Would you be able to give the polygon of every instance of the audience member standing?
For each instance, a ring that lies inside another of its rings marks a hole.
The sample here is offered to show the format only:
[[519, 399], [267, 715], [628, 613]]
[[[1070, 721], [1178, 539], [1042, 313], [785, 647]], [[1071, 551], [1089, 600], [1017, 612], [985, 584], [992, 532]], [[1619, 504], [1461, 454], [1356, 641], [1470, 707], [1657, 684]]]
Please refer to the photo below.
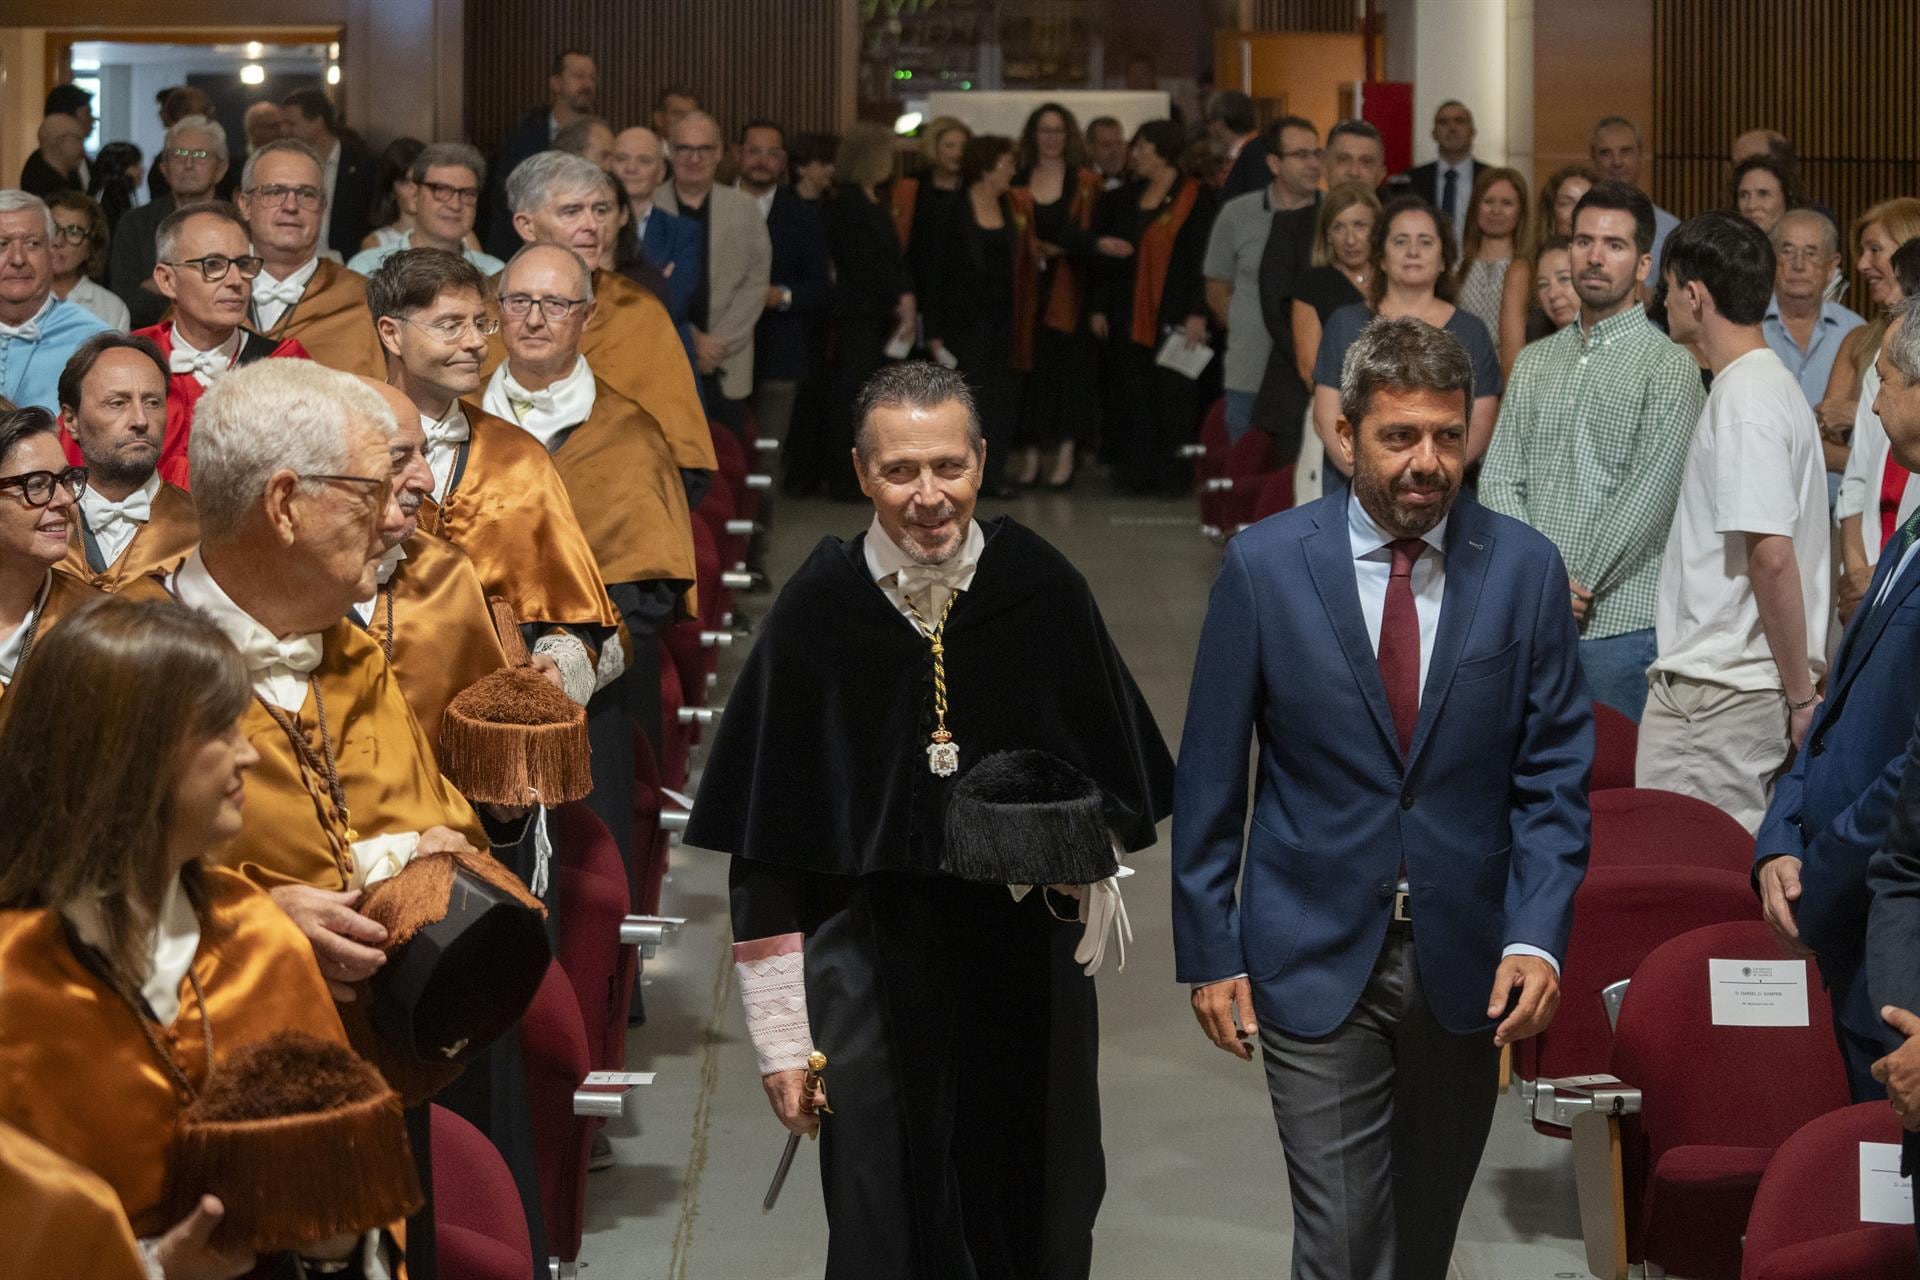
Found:
[[1016, 495], [1003, 478], [1019, 404], [1020, 381], [1014, 343], [1016, 305], [1031, 306], [1030, 298], [1015, 298], [1016, 262], [1033, 252], [1031, 223], [1016, 216], [1009, 196], [1017, 161], [1013, 140], [996, 134], [969, 138], [961, 161], [965, 200], [955, 208], [952, 222], [938, 232], [943, 251], [935, 263], [925, 296], [924, 320], [927, 345], [937, 361], [952, 362], [966, 380], [973, 397], [986, 446], [980, 491], [989, 498], [1006, 499]]
[[1292, 352], [1299, 378], [1310, 394], [1314, 387], [1314, 368], [1326, 321], [1333, 313], [1346, 306], [1366, 303], [1373, 275], [1372, 240], [1382, 209], [1372, 187], [1357, 182], [1332, 186], [1316, 211], [1315, 233], [1309, 268], [1300, 277], [1290, 301]]
[[1753, 831], [1764, 816], [1775, 775], [1803, 740], [1818, 702], [1830, 606], [1829, 533], [1818, 429], [1793, 376], [1767, 347], [1761, 328], [1775, 273], [1772, 248], [1758, 229], [1732, 215], [1710, 212], [1689, 221], [1671, 236], [1663, 272], [1671, 336], [1700, 350], [1714, 375], [1712, 389], [1690, 447], [1659, 580], [1656, 660], [1638, 742], [1637, 785], [1683, 792], [1711, 802]]
[[66, 114], [52, 114], [43, 119], [37, 131], [38, 146], [25, 163], [20, 175], [20, 189], [43, 198], [49, 198], [63, 191], [85, 192], [86, 184], [80, 172], [84, 159], [84, 132], [76, 119]]
[[1124, 129], [1117, 120], [1109, 116], [1101, 116], [1089, 122], [1085, 130], [1089, 165], [1101, 176], [1103, 190], [1112, 190], [1123, 184], [1126, 179], [1127, 149], [1127, 136]]
[[916, 324], [918, 301], [896, 228], [877, 190], [892, 172], [892, 134], [884, 126], [861, 122], [845, 132], [836, 161], [837, 183], [823, 203], [823, 218], [836, 275], [833, 312], [837, 327], [837, 350], [823, 438], [819, 449], [790, 452], [786, 481], [789, 492], [805, 494], [823, 479], [833, 500], [852, 502], [865, 498], [852, 462], [856, 397], [870, 375], [886, 361], [886, 347], [900, 334], [911, 334]]
[[766, 305], [754, 333], [754, 413], [759, 435], [784, 442], [800, 386], [808, 371], [815, 332], [832, 302], [832, 270], [825, 233], [817, 210], [783, 183], [788, 160], [784, 130], [772, 121], [754, 119], [742, 129], [736, 157], [740, 190], [753, 198], [765, 221], [770, 244], [770, 263]]
[[1594, 170], [1585, 165], [1570, 165], [1555, 171], [1540, 187], [1538, 206], [1538, 228], [1541, 236], [1554, 235], [1569, 239], [1572, 235], [1572, 219], [1574, 209], [1585, 194], [1599, 179]]
[[551, 147], [554, 137], [563, 126], [594, 111], [597, 95], [597, 68], [593, 56], [577, 49], [566, 49], [553, 59], [548, 80], [548, 103], [530, 110], [501, 141], [494, 162], [482, 235], [484, 248], [498, 259], [510, 258], [521, 242], [513, 226], [512, 213], [507, 204], [505, 184], [513, 169], [524, 160]]
[[269, 100], [262, 100], [249, 105], [243, 117], [244, 138], [249, 153], [287, 135], [287, 121], [280, 105]]
[[[1841, 262], [1838, 232], [1831, 220], [1815, 209], [1794, 209], [1777, 218], [1768, 234], [1778, 261], [1775, 288], [1762, 327], [1769, 345], [1795, 377], [1815, 414], [1834, 377], [1836, 360], [1854, 333], [1864, 324], [1863, 318], [1827, 295], [1829, 283]], [[1848, 453], [1844, 440], [1833, 439], [1822, 423], [1823, 460], [1826, 468], [1830, 503], [1836, 499]]]
[[96, 117], [93, 107], [93, 94], [78, 84], [70, 82], [56, 85], [47, 94], [43, 103], [43, 117], [63, 115], [73, 118], [80, 127], [81, 151], [77, 172], [81, 190], [90, 191], [92, 170], [85, 152], [86, 139], [94, 132]]
[[54, 218], [44, 201], [20, 190], [0, 190], [0, 398], [19, 408], [35, 406], [58, 412], [57, 382], [71, 352], [90, 335], [108, 328], [102, 320], [78, 304], [61, 300], [52, 294]]
[[[1285, 301], [1309, 258], [1322, 164], [1317, 130], [1305, 118], [1287, 115], [1272, 125], [1273, 145], [1259, 149], [1267, 181], [1260, 187], [1225, 199], [1213, 223], [1203, 263], [1205, 298], [1216, 324], [1226, 331], [1223, 377], [1226, 429], [1236, 441], [1255, 421], [1255, 409], [1275, 346], [1290, 353], [1290, 313]], [[1277, 418], [1261, 418], [1259, 426], [1271, 433], [1286, 437], [1298, 427], [1306, 399], [1304, 390], [1293, 388]], [[1274, 308], [1265, 307], [1262, 272], [1274, 236], [1281, 235], [1289, 251], [1277, 255], [1273, 273]], [[1291, 449], [1281, 446], [1280, 457], [1289, 459], [1297, 447]]]
[[286, 136], [304, 143], [321, 159], [328, 214], [321, 241], [343, 261], [356, 253], [370, 228], [369, 217], [375, 194], [375, 162], [362, 142], [341, 129], [332, 102], [321, 89], [304, 89], [288, 95], [281, 103]]
[[1525, 341], [1525, 313], [1533, 247], [1526, 181], [1516, 169], [1483, 167], [1474, 185], [1468, 227], [1457, 272], [1456, 301], [1461, 308], [1480, 320], [1497, 344], [1503, 373], [1509, 370]]
[[125, 214], [110, 249], [109, 286], [129, 307], [131, 323], [139, 328], [159, 322], [167, 304], [154, 288], [153, 274], [156, 263], [155, 234], [161, 222], [176, 209], [213, 199], [228, 166], [228, 144], [223, 126], [205, 116], [189, 115], [169, 127], [154, 169], [165, 171], [168, 191]]
[[1238, 90], [1222, 90], [1214, 94], [1208, 105], [1206, 125], [1208, 136], [1219, 155], [1221, 176], [1219, 198], [1223, 203], [1245, 194], [1257, 192], [1268, 186], [1271, 179], [1266, 161], [1270, 150], [1258, 133], [1253, 102], [1247, 94]]
[[1796, 172], [1792, 168], [1767, 154], [1747, 158], [1736, 165], [1729, 181], [1729, 207], [1768, 234], [1785, 213], [1802, 207], [1805, 203]]
[[144, 179], [145, 169], [141, 149], [130, 142], [113, 142], [103, 145], [96, 160], [88, 189], [89, 195], [100, 203], [106, 215], [110, 234], [117, 233], [121, 218], [135, 206], [135, 195]]
[[1533, 292], [1528, 313], [1527, 333], [1529, 342], [1537, 341], [1565, 328], [1578, 318], [1581, 301], [1574, 282], [1568, 237], [1554, 235], [1545, 239], [1537, 250], [1533, 275]]
[[110, 233], [104, 211], [89, 197], [77, 191], [62, 191], [48, 202], [54, 221], [52, 249], [54, 295], [91, 311], [111, 328], [124, 331], [128, 328], [129, 310], [120, 299], [96, 282], [105, 275]]
[[487, 275], [495, 274], [504, 267], [503, 261], [469, 245], [485, 183], [486, 165], [478, 150], [463, 143], [436, 143], [422, 149], [412, 162], [406, 179], [414, 194], [414, 226], [393, 242], [361, 250], [346, 263], [350, 270], [369, 276], [388, 256], [408, 248], [435, 248], [461, 254]]
[[371, 228], [359, 247], [362, 251], [402, 243], [413, 228], [417, 213], [418, 192], [410, 175], [411, 165], [426, 145], [418, 139], [404, 136], [390, 142], [382, 153], [376, 166], [375, 203], [369, 216]]
[[1482, 164], [1471, 154], [1477, 132], [1471, 111], [1457, 100], [1448, 100], [1436, 108], [1431, 134], [1440, 154], [1436, 160], [1409, 170], [1406, 177], [1409, 190], [1441, 212], [1449, 222], [1455, 244], [1460, 244], [1466, 235], [1472, 195]]
[[[1885, 1049], [1886, 1031], [1868, 987], [1863, 944], [1869, 933], [1868, 865], [1887, 839], [1920, 699], [1920, 625], [1920, 599], [1913, 594], [1920, 577], [1914, 554], [1920, 519], [1909, 519], [1868, 586], [1869, 608], [1857, 613], [1837, 648], [1827, 697], [1814, 714], [1803, 749], [1777, 784], [1755, 844], [1755, 879], [1766, 919], [1791, 955], [1812, 953], [1832, 1002], [1835, 1030], [1854, 1102], [1877, 1100], [1887, 1093], [1870, 1071]], [[1915, 304], [1897, 306], [1878, 359], [1882, 381], [1877, 401], [1896, 456], [1910, 469], [1920, 465], [1920, 330], [1915, 329]]]
[[[1589, 156], [1591, 167], [1600, 178], [1636, 185], [1640, 183], [1644, 158], [1643, 144], [1638, 126], [1623, 117], [1608, 116], [1595, 123], [1589, 134]], [[1663, 247], [1668, 236], [1679, 224], [1679, 219], [1655, 203], [1654, 207], [1656, 231], [1652, 254], [1652, 265], [1644, 282], [1650, 291], [1657, 286], [1661, 278]]]
[[1382, 136], [1374, 125], [1364, 120], [1354, 119], [1339, 122], [1328, 132], [1324, 161], [1325, 178], [1329, 191], [1339, 185], [1358, 184], [1375, 193], [1377, 199], [1383, 202], [1388, 197], [1385, 188], [1387, 180]]
[[1457, 251], [1447, 222], [1430, 203], [1413, 194], [1389, 201], [1375, 227], [1372, 248], [1372, 270], [1366, 302], [1341, 308], [1326, 319], [1314, 370], [1314, 427], [1332, 464], [1322, 471], [1328, 494], [1346, 487], [1348, 472], [1335, 435], [1340, 412], [1341, 373], [1348, 348], [1374, 316], [1411, 317], [1448, 330], [1467, 351], [1474, 371], [1472, 408], [1468, 418], [1467, 465], [1475, 470], [1492, 434], [1502, 384], [1497, 353], [1484, 325], [1452, 304]]
[[622, 271], [632, 278], [644, 273], [659, 286], [654, 288], [682, 333], [690, 364], [694, 359], [690, 310], [695, 294], [701, 286], [704, 260], [704, 238], [697, 224], [658, 207], [654, 198], [667, 173], [664, 142], [652, 130], [637, 126], [618, 133], [609, 161], [628, 202], [629, 224], [622, 238], [648, 269], [643, 273]]
[[[210, 121], [215, 119], [215, 111], [211, 98], [201, 89], [191, 86], [177, 86], [161, 90], [156, 96], [162, 129], [168, 130], [189, 116], [197, 116]], [[147, 181], [151, 199], [158, 200], [171, 192], [170, 177], [158, 162], [148, 168]], [[231, 198], [239, 166], [233, 166], [218, 189], [219, 198]]]
[[1213, 189], [1179, 171], [1187, 140], [1184, 129], [1170, 120], [1147, 122], [1137, 130], [1128, 150], [1133, 181], [1107, 194], [1097, 215], [1096, 230], [1134, 245], [1131, 256], [1104, 261], [1090, 321], [1091, 332], [1114, 352], [1116, 418], [1107, 421], [1104, 451], [1128, 489], [1144, 495], [1167, 492], [1173, 451], [1189, 434], [1195, 420], [1194, 381], [1156, 364], [1157, 353], [1169, 335], [1177, 335], [1189, 352], [1209, 342], [1201, 267], [1215, 209]]
[[689, 318], [693, 326], [695, 365], [709, 415], [736, 432], [744, 430], [746, 407], [753, 390], [755, 329], [767, 302], [772, 249], [766, 223], [753, 198], [735, 188], [715, 186], [715, 175], [720, 157], [721, 133], [715, 120], [698, 110], [681, 117], [669, 138], [673, 180], [656, 190], [656, 202], [668, 212], [690, 219], [703, 235], [705, 272], [702, 284], [692, 295]]
[[967, 126], [953, 117], [938, 117], [924, 127], [920, 141], [924, 166], [919, 175], [897, 178], [889, 185], [888, 200], [917, 290], [924, 295], [942, 249], [937, 239], [941, 229], [950, 224], [953, 211], [965, 196], [960, 170], [965, 145], [972, 135]]
[[1537, 528], [1554, 542], [1567, 568], [1573, 615], [1580, 628], [1581, 662], [1594, 698], [1637, 721], [1647, 703], [1647, 671], [1657, 656], [1655, 629], [1662, 556], [1671, 528], [1688, 451], [1705, 399], [1693, 360], [1647, 320], [1638, 292], [1654, 231], [1651, 203], [1639, 189], [1608, 181], [1589, 191], [1574, 214], [1577, 233], [1569, 251], [1579, 306], [1578, 321], [1521, 352], [1509, 381], [1479, 487], [1485, 505]]

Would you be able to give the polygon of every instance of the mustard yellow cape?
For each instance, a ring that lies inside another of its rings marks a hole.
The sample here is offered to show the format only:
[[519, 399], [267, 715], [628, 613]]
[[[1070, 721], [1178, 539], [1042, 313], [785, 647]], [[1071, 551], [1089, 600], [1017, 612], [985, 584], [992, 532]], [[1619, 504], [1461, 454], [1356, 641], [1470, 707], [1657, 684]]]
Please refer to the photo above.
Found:
[[468, 557], [452, 543], [428, 533], [416, 532], [404, 545], [406, 555], [377, 597], [367, 633], [385, 652], [405, 698], [438, 759], [442, 716], [449, 701], [476, 681], [508, 664], [492, 622], [483, 586]]
[[695, 552], [685, 490], [659, 421], [605, 381], [596, 377], [596, 399], [589, 417], [567, 435], [553, 456], [606, 583], [663, 580], [690, 587], [695, 577]]
[[[60, 620], [102, 593], [91, 586], [56, 570], [53, 574], [46, 602], [43, 606], [34, 641], [36, 648]], [[0, 697], [4, 696], [8, 684], [0, 683]], [[16, 673], [15, 679], [31, 667], [24, 667]], [[30, 665], [32, 659], [31, 650], [27, 660]]]
[[337, 263], [322, 259], [299, 301], [285, 311], [274, 326], [257, 332], [274, 340], [296, 339], [314, 361], [329, 367], [384, 381], [386, 376], [386, 358], [367, 305], [364, 279]]
[[174, 485], [163, 483], [154, 498], [149, 519], [135, 534], [116, 560], [103, 571], [95, 571], [87, 561], [83, 534], [77, 519], [71, 527], [68, 556], [57, 567], [60, 571], [100, 591], [116, 593], [135, 579], [169, 575], [189, 556], [199, 540], [197, 518], [190, 494]]
[[0, 1238], [5, 1238], [11, 1265], [24, 1276], [85, 1277], [89, 1280], [147, 1280], [148, 1274], [116, 1193], [107, 1183], [11, 1126], [0, 1122]]

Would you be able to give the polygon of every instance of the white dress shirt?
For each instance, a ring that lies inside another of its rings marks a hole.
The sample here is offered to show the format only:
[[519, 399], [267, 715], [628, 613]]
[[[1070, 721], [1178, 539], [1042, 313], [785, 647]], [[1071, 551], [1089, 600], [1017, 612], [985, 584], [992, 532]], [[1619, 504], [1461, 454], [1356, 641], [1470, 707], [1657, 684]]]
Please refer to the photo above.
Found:
[[89, 488], [83, 492], [80, 503], [83, 518], [97, 545], [106, 564], [111, 565], [117, 561], [140, 529], [150, 518], [151, 506], [160, 489], [161, 479], [156, 470], [139, 489], [118, 502], [106, 498], [97, 490]]
[[203, 387], [210, 387], [215, 379], [233, 367], [245, 339], [245, 331], [236, 327], [222, 343], [209, 351], [202, 351], [186, 340], [175, 323], [170, 330], [171, 349], [168, 360], [170, 373], [191, 373]]
[[482, 407], [488, 412], [519, 425], [551, 452], [560, 433], [585, 422], [593, 410], [597, 397], [593, 371], [585, 357], [577, 357], [573, 370], [538, 391], [528, 391], [510, 374], [510, 361], [503, 361], [490, 378], [483, 396]]
[[922, 566], [886, 534], [876, 515], [869, 527], [862, 547], [870, 574], [897, 610], [911, 623], [907, 593], [916, 577], [926, 579], [914, 603], [929, 626], [939, 626], [939, 615], [950, 593], [970, 589], [985, 542], [977, 521], [971, 520], [959, 551], [941, 566]]
[[44, 608], [49, 594], [52, 581], [52, 570], [48, 570], [45, 580], [29, 615], [0, 641], [0, 688], [10, 683], [21, 660], [21, 654], [28, 626]]
[[309, 261], [283, 279], [277, 279], [264, 269], [254, 280], [252, 288], [252, 308], [257, 328], [264, 333], [275, 327], [288, 311], [298, 302], [318, 268], [321, 256], [317, 253]]
[[470, 440], [470, 425], [459, 402], [455, 399], [444, 416], [437, 419], [421, 414], [421, 423], [426, 435], [426, 458], [435, 478], [434, 499], [437, 504], [444, 504], [448, 497], [459, 445]]
[[[153, 1015], [162, 1026], [170, 1026], [180, 1013], [180, 990], [199, 948], [201, 924], [176, 874], [164, 890], [148, 955], [148, 971], [139, 991]], [[62, 913], [84, 942], [104, 952], [111, 946], [103, 914], [95, 901], [78, 901], [64, 908]]]
[[384, 586], [390, 581], [400, 562], [407, 558], [403, 542], [385, 550], [376, 567], [376, 591], [372, 597], [353, 606], [355, 614], [364, 626], [371, 626], [375, 608], [380, 598], [379, 588]]
[[83, 275], [66, 296], [66, 300], [92, 313], [113, 329], [125, 331], [130, 329], [130, 311], [123, 300]]

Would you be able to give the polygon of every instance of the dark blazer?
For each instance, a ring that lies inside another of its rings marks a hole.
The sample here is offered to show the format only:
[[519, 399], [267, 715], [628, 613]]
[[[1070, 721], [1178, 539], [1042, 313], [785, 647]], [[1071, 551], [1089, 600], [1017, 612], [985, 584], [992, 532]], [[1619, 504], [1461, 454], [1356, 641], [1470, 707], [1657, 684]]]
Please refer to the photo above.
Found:
[[[1918, 723], [1902, 757], [1894, 766], [1900, 781], [1885, 842], [1869, 861], [1867, 880], [1871, 901], [1866, 938], [1866, 969], [1871, 1008], [1876, 1011], [1887, 1004], [1920, 1014], [1920, 727]], [[1912, 1174], [1920, 1165], [1920, 1133], [1903, 1132], [1902, 1174]], [[1900, 1043], [1898, 1035], [1888, 1028], [1882, 1032], [1889, 1049]]]
[[1282, 462], [1295, 455], [1286, 446], [1297, 452], [1310, 396], [1298, 373], [1292, 334], [1292, 305], [1297, 282], [1311, 267], [1321, 198], [1317, 193], [1311, 206], [1274, 215], [1259, 267], [1259, 289], [1262, 314], [1272, 345], [1256, 400], [1254, 421], [1282, 441]]
[[754, 344], [756, 378], [798, 381], [807, 373], [812, 336], [829, 311], [833, 287], [830, 254], [819, 211], [784, 185], [776, 188], [767, 221], [772, 250], [770, 283], [791, 290], [792, 301], [785, 309], [767, 308], [757, 323]]
[[1244, 193], [1259, 190], [1269, 185], [1273, 179], [1266, 162], [1270, 152], [1264, 140], [1257, 136], [1246, 140], [1222, 183], [1218, 198], [1222, 202]]
[[[1564, 958], [1575, 891], [1583, 879], [1591, 831], [1586, 788], [1595, 744], [1590, 697], [1579, 665], [1576, 626], [1565, 605], [1566, 571], [1551, 542], [1528, 526], [1486, 510], [1463, 491], [1453, 505], [1446, 534], [1445, 593], [1411, 750], [1403, 759], [1359, 602], [1344, 493], [1267, 518], [1229, 543], [1203, 628], [1178, 763], [1173, 824], [1173, 927], [1179, 981], [1198, 983], [1249, 974], [1259, 1018], [1298, 1038], [1326, 1035], [1349, 1018], [1379, 954], [1392, 912], [1396, 874], [1404, 861], [1417, 923], [1414, 940], [1424, 995], [1438, 1023], [1457, 1035], [1487, 1030], [1486, 995], [1504, 948], [1518, 942]], [[1246, 835], [1247, 751], [1258, 741], [1253, 823]]]
[[680, 336], [690, 362], [695, 359], [689, 310], [693, 298], [704, 277], [704, 243], [700, 227], [690, 220], [654, 206], [647, 218], [639, 249], [653, 278], [641, 281], [663, 301]]
[[80, 178], [78, 172], [62, 173], [45, 160], [37, 148], [22, 166], [19, 188], [44, 200], [66, 191], [85, 192], [86, 185]]
[[159, 224], [177, 207], [174, 197], [168, 193], [125, 212], [111, 239], [108, 280], [108, 287], [129, 306], [131, 326], [136, 329], [157, 324], [169, 305], [163, 296], [141, 285], [153, 273], [157, 257], [155, 237]]
[[906, 263], [887, 205], [868, 199], [861, 187], [838, 183], [824, 200], [820, 211], [836, 276], [832, 302], [833, 315], [842, 319], [890, 325], [901, 295], [914, 292], [914, 281]]
[[[1440, 205], [1441, 193], [1438, 188], [1440, 171], [1440, 164], [1436, 161], [1411, 168], [1403, 176], [1406, 192], [1420, 196], [1438, 209]], [[1474, 158], [1469, 156], [1464, 189], [1459, 191], [1458, 198], [1463, 204], [1471, 198], [1472, 185], [1486, 165]]]
[[529, 111], [502, 140], [492, 159], [479, 222], [479, 235], [487, 252], [505, 261], [520, 247], [519, 237], [513, 226], [505, 192], [506, 179], [519, 163], [551, 146], [551, 107], [541, 106]]
[[[1011, 329], [1013, 255], [1002, 259], [988, 254], [993, 233], [979, 225], [970, 199], [950, 209], [948, 223], [939, 230], [940, 250], [920, 298], [926, 339], [948, 342], [969, 334], [982, 325]], [[1019, 233], [1010, 199], [1000, 198], [1004, 234], [1013, 252], [1017, 254]]]
[[361, 242], [369, 232], [371, 211], [376, 197], [376, 161], [370, 151], [356, 139], [344, 135], [337, 140], [339, 159], [332, 202], [329, 207], [327, 228], [323, 240], [347, 260], [360, 251]]
[[[1218, 203], [1214, 189], [1201, 183], [1189, 215], [1177, 234], [1155, 322], [1162, 328], [1181, 325], [1190, 315], [1209, 315], [1204, 296], [1203, 261]], [[1089, 312], [1106, 315], [1114, 339], [1126, 339], [1130, 325], [1137, 254], [1121, 259], [1102, 258], [1096, 261], [1089, 297]], [[1105, 193], [1096, 207], [1094, 222], [1095, 236], [1115, 236], [1137, 245], [1141, 237], [1138, 203], [1145, 184], [1134, 180]], [[1162, 207], [1170, 207], [1186, 184], [1198, 181], [1184, 175], [1171, 186]]]

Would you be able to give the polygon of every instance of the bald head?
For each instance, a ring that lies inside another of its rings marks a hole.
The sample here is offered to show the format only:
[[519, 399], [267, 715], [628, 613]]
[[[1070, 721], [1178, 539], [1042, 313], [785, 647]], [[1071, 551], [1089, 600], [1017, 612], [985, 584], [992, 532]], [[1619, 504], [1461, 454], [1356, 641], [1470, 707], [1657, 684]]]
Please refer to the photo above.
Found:
[[606, 165], [636, 207], [643, 208], [650, 204], [665, 172], [665, 149], [663, 141], [653, 130], [643, 127], [632, 127], [616, 134]]
[[507, 350], [509, 374], [526, 388], [539, 389], [572, 372], [577, 364], [581, 339], [595, 311], [591, 272], [586, 262], [570, 248], [552, 243], [530, 243], [515, 254], [502, 273], [500, 293], [502, 343]]
[[592, 269], [578, 254], [568, 247], [546, 242], [535, 242], [523, 246], [509, 261], [501, 276], [500, 291], [501, 295], [527, 291], [523, 286], [529, 280], [559, 278], [565, 280], [572, 291], [567, 296], [591, 300], [593, 296]]

